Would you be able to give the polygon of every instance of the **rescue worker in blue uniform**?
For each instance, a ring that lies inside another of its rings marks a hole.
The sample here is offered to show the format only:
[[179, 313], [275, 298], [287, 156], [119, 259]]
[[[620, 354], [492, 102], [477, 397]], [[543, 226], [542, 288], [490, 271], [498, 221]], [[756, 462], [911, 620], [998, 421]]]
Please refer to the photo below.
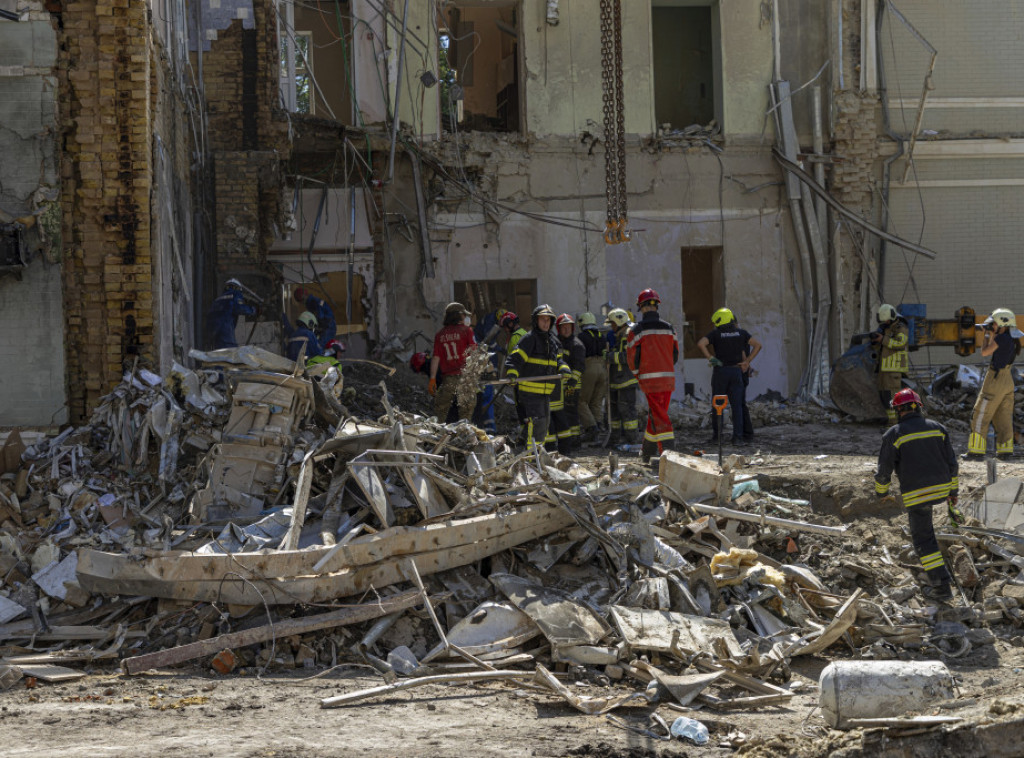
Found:
[[891, 403], [899, 418], [898, 423], [887, 430], [883, 436], [875, 480], [875, 491], [878, 498], [889, 495], [891, 476], [894, 471], [899, 480], [903, 503], [907, 510], [912, 542], [928, 581], [923, 590], [925, 598], [942, 602], [951, 598], [950, 577], [936, 539], [932, 518], [932, 505], [946, 502], [950, 521], [955, 527], [963, 523], [963, 517], [957, 506], [958, 496], [958, 464], [946, 428], [937, 422], [923, 418], [921, 397], [911, 389], [903, 389], [896, 393]]
[[293, 361], [298, 360], [301, 350], [305, 345], [305, 361], [322, 354], [323, 350], [318, 340], [316, 332], [318, 326], [316, 318], [312, 313], [305, 311], [297, 318], [297, 326], [289, 337], [286, 347], [286, 356]]
[[[336, 319], [330, 304], [311, 293], [303, 287], [299, 287], [294, 291], [293, 296], [295, 300], [303, 305], [306, 311], [312, 314], [316, 319], [319, 331], [318, 337], [321, 344], [326, 344], [335, 338], [337, 330]], [[290, 329], [290, 325], [286, 323], [286, 328]]]
[[226, 281], [223, 293], [214, 300], [208, 312], [208, 325], [210, 332], [213, 349], [232, 348], [238, 347], [235, 333], [238, 317], [242, 315], [247, 316], [255, 316], [258, 311], [256, 307], [245, 302], [245, 298], [243, 294], [243, 286], [235, 277]]

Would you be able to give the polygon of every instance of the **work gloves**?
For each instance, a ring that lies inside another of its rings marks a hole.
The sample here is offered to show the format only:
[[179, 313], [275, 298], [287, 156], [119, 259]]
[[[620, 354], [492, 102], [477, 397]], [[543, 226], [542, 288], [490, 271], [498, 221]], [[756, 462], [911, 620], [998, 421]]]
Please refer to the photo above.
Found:
[[579, 383], [577, 379], [571, 377], [566, 380], [566, 395], [575, 395], [579, 388]]
[[960, 527], [965, 521], [964, 516], [958, 507], [958, 494], [954, 493], [949, 495], [947, 502], [947, 509], [950, 522], [953, 527]]
[[436, 395], [437, 386], [437, 382], [436, 378], [430, 378], [428, 385], [428, 394], [432, 396]]
[[716, 357], [711, 357], [709, 360], [709, 366], [714, 367], [719, 367], [723, 366], [723, 362]]

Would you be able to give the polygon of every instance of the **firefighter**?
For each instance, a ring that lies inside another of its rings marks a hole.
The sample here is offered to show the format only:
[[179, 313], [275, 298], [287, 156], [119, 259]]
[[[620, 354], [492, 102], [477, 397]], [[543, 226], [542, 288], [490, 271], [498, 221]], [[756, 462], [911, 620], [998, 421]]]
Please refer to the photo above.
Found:
[[322, 349], [316, 334], [318, 326], [317, 319], [311, 312], [305, 311], [298, 318], [296, 327], [289, 337], [286, 347], [286, 354], [289, 360], [297, 361], [304, 348], [305, 361], [322, 354]]
[[[730, 309], [722, 307], [712, 315], [713, 330], [699, 340], [697, 345], [712, 367], [712, 395], [726, 395], [732, 411], [733, 432], [731, 442], [735, 447], [747, 444], [744, 437], [745, 417], [745, 387], [742, 374], [749, 371], [750, 365], [761, 349], [761, 343], [745, 330], [738, 327], [734, 314]], [[724, 429], [719, 430], [718, 425], [719, 418], [716, 411], [712, 410], [713, 443], [717, 443], [719, 434], [724, 434]], [[714, 356], [709, 352], [708, 347], [714, 348]]]
[[461, 303], [453, 302], [446, 305], [442, 329], [435, 335], [430, 365], [428, 391], [435, 399], [435, 412], [437, 419], [443, 423], [448, 420], [453, 401], [457, 400], [457, 419], [470, 419], [476, 400], [475, 392], [464, 398], [457, 398], [457, 387], [468, 352], [476, 343], [472, 329], [469, 325], [470, 313]]
[[506, 376], [518, 380], [517, 406], [519, 415], [524, 425], [523, 441], [526, 446], [543, 445], [548, 429], [550, 417], [550, 400], [559, 382], [555, 380], [532, 381], [530, 377], [538, 377], [556, 374], [571, 374], [570, 370], [560, 356], [561, 346], [552, 330], [555, 314], [549, 305], [543, 303], [533, 310], [531, 320], [532, 330], [521, 337], [510, 351], [506, 360]]
[[429, 366], [431, 358], [430, 352], [422, 351], [413, 354], [410, 358], [409, 366], [412, 371], [416, 373], [421, 373], [429, 376], [430, 370]]
[[906, 323], [891, 304], [882, 304], [879, 308], [877, 314], [879, 325], [877, 330], [871, 333], [871, 340], [878, 348], [878, 357], [876, 367], [878, 393], [887, 414], [888, 425], [896, 424], [897, 415], [891, 404], [894, 393], [900, 390], [903, 378], [909, 370], [908, 346], [909, 338], [909, 331]]
[[[506, 311], [499, 321], [503, 339], [499, 341], [498, 351], [506, 357], [499, 363], [499, 378], [504, 378], [507, 357], [515, 348], [521, 339], [528, 333], [521, 325], [518, 315], [511, 311]], [[518, 433], [526, 428], [526, 419], [521, 416], [519, 398], [519, 391], [517, 386], [513, 385], [512, 390], [518, 425]], [[525, 440], [517, 440], [521, 445]], [[505, 347], [501, 346], [503, 341]]]
[[943, 601], [951, 599], [950, 578], [935, 536], [932, 518], [932, 506], [945, 501], [949, 518], [954, 526], [959, 526], [964, 520], [957, 506], [958, 496], [958, 464], [945, 426], [923, 417], [921, 398], [912, 389], [902, 389], [895, 394], [890, 406], [898, 414], [898, 423], [887, 430], [883, 437], [875, 480], [875, 493], [880, 498], [889, 494], [891, 476], [894, 471], [899, 480], [903, 503], [907, 510], [912, 541], [929, 583], [923, 590], [925, 597], [932, 600]]
[[652, 456], [672, 447], [674, 439], [673, 427], [668, 415], [669, 403], [675, 387], [675, 365], [678, 361], [679, 349], [673, 326], [661, 318], [659, 312], [660, 298], [655, 290], [649, 288], [639, 293], [637, 304], [642, 319], [630, 329], [627, 346], [628, 365], [636, 377], [648, 403], [649, 412], [643, 440], [641, 455], [644, 462], [648, 462]]
[[238, 279], [230, 278], [225, 284], [222, 294], [214, 300], [208, 312], [208, 324], [214, 349], [231, 348], [238, 347], [235, 333], [238, 317], [242, 315], [255, 317], [258, 308], [245, 302], [243, 291], [244, 287]]
[[327, 344], [335, 338], [337, 330], [335, 317], [331, 306], [324, 300], [314, 295], [303, 287], [298, 287], [293, 293], [294, 300], [304, 306], [305, 310], [310, 312], [316, 317], [320, 331], [318, 336], [322, 344]]
[[1005, 308], [996, 308], [982, 326], [984, 333], [981, 355], [992, 358], [974, 406], [967, 451], [963, 458], [970, 460], [984, 459], [987, 443], [986, 438], [990, 425], [995, 426], [997, 457], [1003, 459], [1011, 457], [1014, 449], [1013, 421], [1014, 385], [1012, 374], [1012, 365], [1020, 351], [1019, 337], [1024, 336], [1016, 327], [1016, 318], [1013, 312]]
[[[487, 345], [490, 360], [496, 375], [499, 371], [504, 359], [499, 349], [499, 341], [502, 331], [500, 324], [501, 319], [508, 311], [500, 307], [495, 310], [486, 314], [474, 327], [474, 334], [478, 344]], [[485, 384], [478, 395], [472, 418], [472, 423], [492, 435], [497, 433], [494, 403], [495, 389], [492, 384]]]
[[564, 455], [572, 455], [579, 448], [580, 428], [578, 405], [579, 388], [585, 363], [585, 347], [575, 334], [576, 323], [568, 313], [562, 313], [554, 322], [561, 348], [561, 354], [571, 373], [561, 384], [563, 403], [561, 410], [556, 410], [556, 403], [552, 402], [552, 425], [557, 442], [557, 450]]
[[631, 324], [629, 315], [624, 309], [616, 308], [608, 313], [605, 324], [611, 326], [615, 341], [614, 346], [606, 355], [606, 360], [609, 366], [609, 379], [611, 414], [611, 431], [608, 444], [613, 447], [623, 442], [630, 445], [636, 444], [638, 435], [637, 394], [638, 381], [629, 367], [627, 357], [627, 348]]
[[336, 339], [332, 339], [324, 345], [321, 354], [310, 357], [307, 361], [307, 367], [310, 367], [322, 364], [327, 364], [336, 368], [340, 373], [342, 370], [340, 360], [347, 349], [341, 341]]
[[590, 312], [584, 312], [577, 317], [580, 330], [578, 338], [585, 348], [585, 357], [578, 408], [581, 424], [581, 436], [584, 441], [595, 441], [604, 426], [602, 406], [608, 391], [608, 372], [604, 357], [608, 347], [607, 341], [598, 326], [594, 314]]

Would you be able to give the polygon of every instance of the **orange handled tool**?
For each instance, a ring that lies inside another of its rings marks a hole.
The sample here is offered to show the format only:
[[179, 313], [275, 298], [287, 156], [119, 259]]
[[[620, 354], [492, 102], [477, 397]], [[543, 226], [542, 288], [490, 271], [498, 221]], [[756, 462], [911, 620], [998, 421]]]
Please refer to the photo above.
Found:
[[727, 395], [714, 395], [712, 399], [712, 405], [718, 417], [718, 462], [721, 467], [723, 457], [722, 448], [722, 439], [724, 434], [723, 413], [729, 403]]

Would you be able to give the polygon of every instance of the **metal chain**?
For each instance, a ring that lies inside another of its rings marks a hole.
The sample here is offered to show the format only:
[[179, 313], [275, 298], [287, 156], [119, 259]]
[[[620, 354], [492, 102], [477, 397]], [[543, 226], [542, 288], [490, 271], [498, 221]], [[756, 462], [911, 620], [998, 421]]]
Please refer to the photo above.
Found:
[[603, 122], [605, 149], [606, 237], [617, 226], [619, 215], [619, 206], [617, 172], [619, 163], [617, 157], [617, 126], [616, 111], [617, 99], [614, 55], [615, 54], [612, 5], [615, 0], [600, 0], [601, 51]]
[[616, 127], [616, 146], [618, 194], [617, 201], [620, 239], [625, 236], [627, 221], [626, 156], [625, 145], [623, 66], [622, 23], [621, 0], [614, 0], [613, 34], [614, 38], [614, 52]]

